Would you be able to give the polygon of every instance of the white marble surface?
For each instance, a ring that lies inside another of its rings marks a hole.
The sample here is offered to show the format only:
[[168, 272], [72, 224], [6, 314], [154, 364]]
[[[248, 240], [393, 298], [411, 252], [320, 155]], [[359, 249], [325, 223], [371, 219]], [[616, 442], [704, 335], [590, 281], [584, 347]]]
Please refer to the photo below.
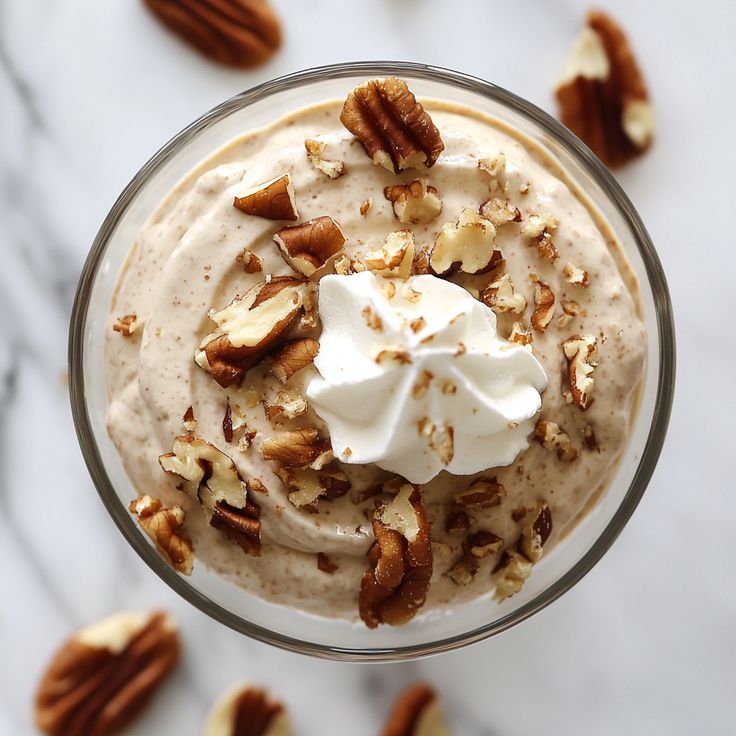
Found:
[[121, 188], [155, 149], [188, 122], [221, 100], [268, 77], [319, 63], [384, 57], [433, 62], [484, 76], [550, 109], [549, 84], [578, 25], [585, 3], [579, 0], [510, 3], [462, 0], [275, 1], [286, 23], [286, 47], [268, 66], [249, 74], [211, 66], [164, 32], [136, 2], [77, 0], [0, 0], [0, 412], [0, 575], [0, 735], [33, 733], [30, 712], [34, 683], [52, 648], [74, 627], [121, 607], [169, 607], [180, 617], [187, 646], [183, 666], [130, 734], [197, 733], [208, 703], [232, 680], [245, 677], [267, 684], [294, 707], [299, 734], [374, 734], [397, 687], [421, 675], [442, 690], [456, 734], [670, 734], [732, 734], [736, 679], [736, 593], [732, 562], [736, 515], [734, 476], [734, 288], [736, 249], [731, 223], [736, 158], [733, 143], [736, 6], [727, 2], [608, 2], [630, 30], [654, 91], [660, 133], [654, 151], [619, 177], [648, 225], [668, 275], [676, 311], [679, 346], [678, 389], [669, 437], [654, 480], [632, 522], [597, 569], [554, 606], [507, 634], [467, 650], [413, 664], [358, 666], [306, 659], [251, 642], [209, 620], [176, 598], [143, 564], [119, 536], [92, 487], [75, 442], [64, 381], [67, 320], [78, 272], [97, 228]]

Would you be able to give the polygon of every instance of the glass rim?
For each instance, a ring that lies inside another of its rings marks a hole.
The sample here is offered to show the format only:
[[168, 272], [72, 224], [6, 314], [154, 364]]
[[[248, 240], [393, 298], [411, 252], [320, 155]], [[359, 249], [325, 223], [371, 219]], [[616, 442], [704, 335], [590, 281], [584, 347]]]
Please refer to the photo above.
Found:
[[[68, 350], [70, 400], [73, 419], [82, 454], [98, 494], [117, 527], [140, 557], [167, 585], [202, 612], [242, 634], [283, 649], [334, 660], [355, 661], [395, 661], [444, 652], [466, 646], [502, 632], [536, 614], [577, 584], [597, 563], [620, 534], [639, 503], [653, 473], [664, 442], [672, 406], [675, 375], [675, 334], [671, 300], [662, 266], [649, 235], [633, 205], [611, 173], [581, 140], [540, 108], [497, 85], [476, 77], [438, 66], [410, 62], [366, 61], [319, 66], [284, 75], [243, 91], [211, 109], [170, 139], [142, 166], [116, 200], [97, 233], [82, 270], [71, 314]], [[339, 647], [303, 641], [249, 622], [209, 598], [171, 568], [141, 534], [124, 505], [120, 502], [102, 461], [85, 400], [84, 341], [88, 306], [97, 273], [111, 236], [131, 202], [156, 172], [203, 130], [237, 110], [281, 92], [321, 80], [360, 76], [403, 75], [446, 84], [491, 98], [525, 118], [530, 119], [578, 162], [597, 184], [629, 228], [642, 258], [655, 308], [659, 344], [657, 390], [649, 434], [629, 488], [613, 516], [585, 554], [554, 583], [518, 609], [483, 626], [432, 642], [393, 647], [359, 648]]]

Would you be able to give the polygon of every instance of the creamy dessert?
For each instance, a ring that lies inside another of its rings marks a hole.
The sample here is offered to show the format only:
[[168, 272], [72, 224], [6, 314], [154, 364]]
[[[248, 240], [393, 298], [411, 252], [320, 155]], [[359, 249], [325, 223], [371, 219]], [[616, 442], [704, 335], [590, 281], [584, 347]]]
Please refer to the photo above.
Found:
[[296, 112], [221, 148], [188, 175], [156, 210], [133, 245], [113, 299], [106, 349], [108, 429], [139, 496], [130, 508], [166, 559], [183, 574], [200, 563], [265, 599], [319, 615], [362, 620], [369, 626], [406, 623], [419, 613], [486, 596], [501, 601], [519, 591], [535, 565], [592, 506], [616, 470], [634, 414], [644, 361], [644, 328], [638, 313], [637, 283], [616, 241], [573, 184], [539, 146], [498, 121], [451, 102], [416, 99], [402, 80], [386, 79], [361, 84], [344, 100], [328, 101]]

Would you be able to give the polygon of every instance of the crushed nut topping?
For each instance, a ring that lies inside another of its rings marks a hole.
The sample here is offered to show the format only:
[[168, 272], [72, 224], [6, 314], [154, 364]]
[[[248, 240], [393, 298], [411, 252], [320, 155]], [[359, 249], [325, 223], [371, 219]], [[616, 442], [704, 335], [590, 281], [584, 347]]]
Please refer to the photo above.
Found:
[[415, 252], [411, 272], [414, 275], [422, 275], [431, 274], [431, 269], [429, 263], [429, 250], [425, 247], [415, 247]]
[[494, 600], [500, 602], [520, 591], [523, 585], [531, 574], [532, 562], [519, 552], [513, 549], [509, 549], [503, 553], [492, 574], [492, 578], [495, 585]]
[[540, 420], [535, 427], [535, 439], [546, 449], [550, 451], [556, 451], [558, 459], [564, 462], [573, 462], [578, 456], [578, 451], [572, 444], [569, 435], [561, 429], [557, 423], [545, 420]]
[[[363, 575], [359, 597], [359, 611], [361, 618], [369, 628], [376, 628], [379, 624], [402, 625], [410, 621], [425, 602], [432, 572], [432, 552], [428, 523], [418, 490], [414, 487], [406, 503], [401, 491], [393, 503], [401, 497], [401, 510], [395, 512], [395, 516], [403, 519], [402, 526], [413, 534], [413, 539], [409, 540], [399, 531], [386, 525], [381, 519], [386, 514], [393, 520], [394, 512], [387, 510], [379, 501], [372, 521], [375, 540], [368, 553], [369, 567]], [[413, 513], [413, 519], [405, 518], [407, 504]]]
[[506, 224], [514, 222], [521, 222], [522, 219], [520, 210], [512, 205], [508, 200], [504, 200], [497, 198], [491, 198], [480, 206], [480, 214], [485, 218], [491, 222], [498, 228]]
[[460, 586], [467, 585], [473, 580], [479, 569], [479, 563], [477, 558], [466, 553], [461, 556], [449, 570], [445, 574], [456, 584]]
[[225, 309], [210, 312], [209, 317], [216, 325], [216, 330], [204, 338], [195, 356], [195, 362], [211, 374], [218, 384], [225, 388], [241, 380], [247, 372], [270, 352], [278, 346], [280, 339], [296, 321], [302, 311], [307, 287], [306, 283], [289, 277], [273, 277], [254, 286], [242, 297], [235, 298]]
[[625, 163], [648, 149], [654, 137], [654, 119], [647, 89], [640, 69], [625, 33], [611, 17], [601, 11], [593, 10], [588, 13], [586, 26], [575, 41], [561, 79], [555, 91], [562, 122], [586, 142], [607, 165], [616, 166]]
[[536, 563], [541, 559], [543, 552], [543, 548], [551, 533], [552, 529], [552, 518], [550, 509], [548, 505], [544, 503], [539, 503], [523, 527], [519, 547], [519, 551], [523, 553], [532, 563]]
[[141, 527], [154, 543], [158, 551], [174, 569], [186, 575], [191, 575], [193, 564], [192, 544], [190, 539], [183, 535], [180, 531], [185, 519], [185, 513], [180, 506], [165, 507], [159, 499], [146, 495], [141, 495], [129, 504], [129, 510], [137, 516], [138, 522]]
[[373, 198], [366, 198], [361, 204], [359, 210], [362, 217], [366, 216], [371, 208], [373, 203]]
[[301, 224], [284, 228], [278, 231], [273, 237], [287, 263], [300, 273], [308, 277], [324, 267], [335, 256], [341, 251], [345, 242], [345, 237], [339, 225], [331, 217], [323, 216]]
[[192, 405], [186, 411], [183, 417], [182, 423], [184, 428], [186, 432], [192, 433], [196, 431], [198, 424], [195, 418]]
[[511, 312], [516, 314], [520, 314], [524, 312], [527, 305], [525, 297], [514, 290], [513, 282], [508, 274], [503, 274], [500, 278], [488, 285], [481, 294], [481, 300], [496, 312]]
[[408, 184], [402, 184], [389, 186], [384, 189], [384, 197], [392, 203], [394, 215], [400, 222], [408, 224], [426, 224], [435, 219], [442, 212], [442, 202], [436, 187], [429, 186], [426, 179], [417, 179]]
[[266, 359], [271, 373], [282, 383], [286, 383], [294, 374], [311, 364], [319, 351], [319, 342], [313, 339], [305, 338], [291, 341], [285, 344]]
[[504, 152], [500, 152], [493, 157], [488, 157], [480, 159], [478, 163], [478, 168], [490, 176], [490, 180], [489, 186], [491, 191], [498, 191], [501, 187], [501, 179], [504, 177], [506, 169], [506, 160]]
[[590, 281], [588, 272], [582, 269], [577, 268], [573, 263], [567, 263], [563, 270], [563, 274], [567, 282], [574, 285], [579, 285], [585, 287], [589, 285]]
[[281, 220], [296, 221], [298, 217], [294, 190], [290, 174], [286, 173], [266, 182], [249, 188], [239, 195], [235, 195], [233, 205], [247, 214], [273, 220]]
[[544, 332], [551, 321], [553, 317], [555, 309], [555, 296], [551, 288], [543, 282], [538, 281], [535, 285], [535, 308], [531, 320], [532, 325], [535, 330], [539, 332]]
[[366, 323], [369, 328], [378, 331], [383, 331], [383, 323], [379, 315], [376, 314], [370, 305], [366, 305], [361, 312], [362, 315]]
[[463, 508], [476, 509], [486, 509], [500, 505], [506, 494], [506, 490], [502, 484], [498, 483], [496, 477], [479, 480], [468, 488], [453, 495], [454, 499], [457, 504]]
[[377, 364], [380, 364], [387, 361], [395, 361], [401, 364], [411, 364], [412, 360], [410, 355], [405, 349], [385, 348], [378, 351], [374, 359]]
[[429, 438], [429, 447], [436, 453], [439, 458], [441, 463], [446, 466], [450, 464], [454, 456], [454, 428], [446, 422], [443, 427], [433, 426]]
[[446, 275], [459, 270], [465, 273], [473, 274], [484, 273], [496, 268], [502, 254], [494, 248], [496, 229], [491, 222], [470, 208], [465, 208], [461, 212], [457, 222], [444, 223], [436, 239], [429, 258], [429, 266], [436, 275]]
[[112, 327], [113, 331], [119, 332], [124, 337], [132, 337], [136, 332], [142, 328], [143, 324], [137, 317], [135, 314], [130, 314], [116, 320]]
[[411, 272], [415, 248], [414, 237], [411, 231], [405, 229], [389, 233], [386, 237], [384, 244], [380, 249], [367, 253], [364, 258], [364, 262], [367, 268], [379, 275], [389, 277], [408, 278]]
[[591, 360], [596, 350], [596, 339], [592, 334], [576, 335], [563, 342], [563, 349], [568, 365], [567, 373], [573, 402], [583, 410], [587, 409], [591, 402], [591, 395], [594, 384], [593, 372], [595, 365]]
[[300, 468], [308, 467], [319, 471], [334, 460], [330, 441], [321, 439], [317, 429], [311, 428], [280, 432], [263, 441], [261, 448], [261, 453], [264, 459], [281, 462], [285, 467]]
[[448, 514], [445, 521], [445, 529], [446, 533], [451, 534], [463, 533], [467, 532], [470, 526], [470, 519], [466, 512], [460, 509], [452, 509]]
[[348, 95], [340, 116], [341, 122], [358, 140], [374, 163], [396, 173], [407, 168], [430, 167], [434, 164], [444, 147], [440, 134], [430, 117], [408, 88], [404, 81], [394, 78], [371, 80], [357, 87]]
[[500, 550], [504, 542], [503, 538], [498, 536], [487, 530], [479, 530], [469, 535], [465, 541], [465, 545], [469, 554], [477, 558], [483, 558], [495, 553]]
[[327, 144], [325, 142], [312, 139], [305, 139], [305, 146], [307, 157], [312, 166], [319, 171], [332, 179], [336, 179], [345, 174], [345, 166], [343, 162], [338, 160], [330, 160], [323, 157], [324, 152]]

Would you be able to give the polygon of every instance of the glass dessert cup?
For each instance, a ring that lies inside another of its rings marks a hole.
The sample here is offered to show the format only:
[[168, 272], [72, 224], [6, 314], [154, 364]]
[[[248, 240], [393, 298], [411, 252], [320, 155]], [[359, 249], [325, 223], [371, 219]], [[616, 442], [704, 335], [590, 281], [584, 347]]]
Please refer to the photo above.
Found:
[[[286, 76], [235, 96], [198, 119], [158, 151], [130, 182], [109, 213], [94, 242], [81, 277], [71, 320], [69, 352], [72, 411], [83, 455], [100, 496], [119, 529], [141, 557], [168, 585], [208, 615], [251, 637], [289, 650], [343, 660], [396, 660], [450, 650], [499, 633], [541, 610], [580, 580], [611, 546], [635, 509], [651, 477], [665, 437], [673, 395], [675, 364], [674, 330], [667, 284], [657, 255], [637, 212], [609, 172], [575, 136], [535, 106], [485, 81], [443, 69], [407, 63], [365, 62], [318, 68]], [[406, 81], [417, 96], [445, 99], [470, 107], [503, 121], [545, 148], [604, 218], [617, 237], [639, 282], [642, 316], [646, 329], [646, 361], [637, 414], [615, 476], [594, 506], [560, 544], [537, 564], [522, 591], [498, 604], [485, 597], [453, 608], [427, 611], [405, 626], [367, 630], [363, 623], [323, 618], [268, 602], [231, 583], [199, 563], [190, 577], [179, 576], [158, 554], [128, 511], [128, 503], [139, 494], [128, 479], [104, 424], [107, 402], [103, 365], [103, 340], [110, 300], [120, 271], [133, 241], [147, 219], [178, 181], [210, 153], [241, 133], [267, 125], [292, 110], [331, 98], [344, 98], [349, 90], [370, 77], [398, 76]]]

